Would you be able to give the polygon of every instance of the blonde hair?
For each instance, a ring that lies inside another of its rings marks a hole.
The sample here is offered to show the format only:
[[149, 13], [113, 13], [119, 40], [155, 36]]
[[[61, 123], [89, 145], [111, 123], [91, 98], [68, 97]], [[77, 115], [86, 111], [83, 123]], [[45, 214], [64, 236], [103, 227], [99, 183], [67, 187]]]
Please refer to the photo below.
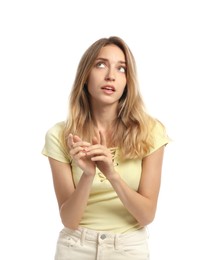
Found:
[[114, 36], [107, 38], [102, 38], [93, 43], [86, 51], [83, 55], [79, 63], [69, 100], [69, 109], [64, 131], [64, 141], [67, 148], [67, 138], [70, 133], [76, 134], [86, 141], [91, 141], [95, 134], [93, 125], [94, 125], [90, 106], [89, 97], [86, 86], [86, 82], [95, 61], [102, 47], [109, 45], [116, 45], [122, 50], [125, 56], [127, 69], [126, 72], [127, 84], [124, 92], [119, 101], [117, 117], [112, 130], [112, 134], [111, 138], [113, 147], [117, 145], [120, 150], [122, 159], [142, 158], [149, 150], [153, 145], [152, 139], [150, 133], [155, 121], [147, 112], [146, 114], [144, 103], [139, 91], [136, 73], [136, 65], [134, 57], [128, 46], [121, 38]]

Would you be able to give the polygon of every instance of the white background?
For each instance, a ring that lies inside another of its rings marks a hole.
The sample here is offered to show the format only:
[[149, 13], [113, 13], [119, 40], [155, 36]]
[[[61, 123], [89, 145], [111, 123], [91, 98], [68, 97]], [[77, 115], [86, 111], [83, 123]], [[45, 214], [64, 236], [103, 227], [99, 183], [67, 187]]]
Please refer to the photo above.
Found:
[[149, 226], [151, 254], [151, 260], [203, 260], [211, 259], [210, 242], [211, 225], [210, 200], [211, 196], [210, 185], [211, 165], [210, 161], [211, 131], [210, 123], [211, 55], [211, 9], [208, 1], [181, 0], [173, 1], [110, 0], [102, 1], [95, 0], [59, 1], [35, 0], [17, 1], [3, 0], [0, 4], [0, 112], [1, 119], [0, 136], [0, 219], [0, 259], [43, 260], [53, 259], [57, 236], [61, 226], [47, 158], [41, 155], [45, 132], [55, 123], [66, 118], [68, 96], [70, 91], [80, 57], [89, 45], [99, 38], [114, 35], [120, 36], [127, 42], [136, 58], [140, 82], [140, 86], [148, 111], [165, 123], [172, 142], [166, 148], [161, 189], [156, 217], [153, 223]]

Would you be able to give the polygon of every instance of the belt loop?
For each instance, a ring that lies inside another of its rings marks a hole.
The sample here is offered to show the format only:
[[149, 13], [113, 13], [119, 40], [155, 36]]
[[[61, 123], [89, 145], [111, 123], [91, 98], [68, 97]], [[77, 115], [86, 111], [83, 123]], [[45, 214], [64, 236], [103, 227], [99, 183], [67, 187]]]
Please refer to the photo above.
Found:
[[119, 248], [119, 234], [115, 234], [114, 241], [114, 246], [115, 250], [118, 250]]
[[146, 234], [148, 240], [149, 238], [149, 234], [150, 236], [148, 228], [146, 227], [144, 227]]
[[84, 244], [85, 238], [86, 238], [86, 234], [87, 230], [83, 228], [81, 231], [82, 232], [81, 235], [81, 246], [85, 245]]
[[99, 246], [102, 242], [100, 238], [101, 234], [100, 232], [97, 232], [97, 242]]

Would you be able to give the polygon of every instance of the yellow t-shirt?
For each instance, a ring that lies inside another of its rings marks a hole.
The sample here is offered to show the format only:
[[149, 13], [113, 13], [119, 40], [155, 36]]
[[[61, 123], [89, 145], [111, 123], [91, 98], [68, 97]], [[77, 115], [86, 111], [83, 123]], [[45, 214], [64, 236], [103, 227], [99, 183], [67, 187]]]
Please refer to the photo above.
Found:
[[[96, 168], [96, 173], [86, 208], [82, 220], [81, 218], [80, 226], [96, 230], [107, 231], [111, 231], [115, 233], [122, 233], [131, 232], [141, 228], [136, 220], [128, 211], [124, 206], [109, 182], [101, 172]], [[83, 171], [72, 161], [65, 148], [62, 142], [62, 133], [64, 126], [64, 122], [60, 122], [50, 128], [46, 134], [45, 143], [42, 153], [44, 155], [65, 163], [71, 163], [74, 185], [77, 186]], [[119, 148], [111, 148], [115, 169], [130, 188], [136, 191], [138, 190], [142, 169], [142, 160], [138, 159], [128, 160], [124, 161], [120, 160]], [[154, 146], [147, 155], [151, 154], [151, 153], [169, 142], [169, 139], [160, 123], [157, 123], [153, 130]]]

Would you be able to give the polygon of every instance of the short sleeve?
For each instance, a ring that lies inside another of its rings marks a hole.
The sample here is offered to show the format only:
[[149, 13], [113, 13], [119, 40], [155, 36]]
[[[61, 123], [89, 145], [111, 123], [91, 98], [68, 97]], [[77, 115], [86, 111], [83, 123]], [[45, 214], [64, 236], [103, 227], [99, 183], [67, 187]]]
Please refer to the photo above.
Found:
[[48, 157], [50, 157], [61, 162], [68, 163], [70, 163], [70, 159], [66, 150], [64, 144], [62, 140], [63, 131], [64, 127], [64, 122], [61, 122], [56, 124], [48, 130], [45, 136], [45, 142], [44, 146], [42, 150], [42, 154]]
[[152, 129], [151, 135], [152, 135], [153, 142], [153, 146], [151, 147], [149, 151], [145, 156], [147, 156], [149, 155], [161, 147], [168, 144], [170, 141], [170, 139], [167, 134], [164, 126], [158, 121], [156, 121], [156, 123]]

